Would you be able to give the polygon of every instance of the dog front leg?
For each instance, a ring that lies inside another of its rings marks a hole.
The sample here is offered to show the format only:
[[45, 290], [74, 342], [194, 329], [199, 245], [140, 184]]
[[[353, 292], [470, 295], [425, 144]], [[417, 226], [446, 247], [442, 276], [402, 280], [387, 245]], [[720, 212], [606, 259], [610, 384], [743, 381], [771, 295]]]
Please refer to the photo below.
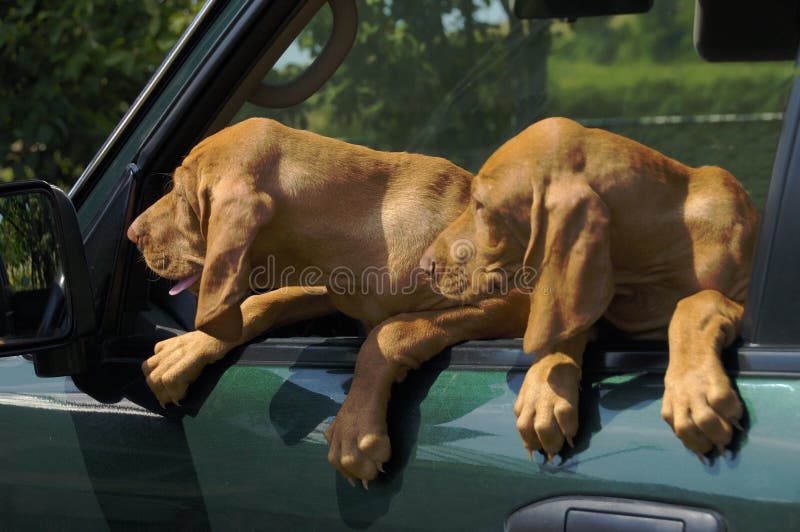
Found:
[[415, 369], [447, 347], [462, 341], [481, 338], [516, 337], [524, 332], [527, 316], [528, 297], [511, 295], [507, 299], [486, 301], [475, 307], [461, 307], [442, 310], [401, 314], [388, 319], [373, 329], [359, 351], [350, 390], [335, 419], [325, 433], [330, 446], [328, 457], [330, 463], [352, 484], [354, 479], [361, 479], [364, 487], [382, 471], [382, 465], [391, 457], [391, 448], [386, 425], [386, 413], [393, 383], [403, 380], [408, 370]]
[[223, 358], [231, 349], [248, 341], [272, 328], [332, 313], [335, 309], [324, 287], [284, 287], [262, 294], [250, 296], [241, 305], [243, 320], [243, 331], [239, 339], [231, 342], [220, 340], [201, 331], [194, 331], [156, 343], [154, 354], [143, 362], [142, 367], [147, 383], [162, 407], [169, 403], [178, 404], [185, 395], [189, 385], [198, 378], [204, 367]]
[[665, 389], [661, 414], [681, 441], [703, 461], [703, 455], [715, 447], [722, 453], [734, 434], [732, 426], [740, 428], [738, 422], [743, 413], [743, 408], [724, 370], [720, 357], [721, 350], [733, 342], [737, 334], [744, 308], [715, 290], [706, 290], [680, 300], [671, 320], [668, 333], [670, 354], [668, 367], [665, 376]]
[[574, 446], [572, 440], [578, 430], [578, 406], [582, 359], [588, 333], [583, 332], [551, 348], [535, 354], [534, 362], [527, 372], [514, 407], [514, 411], [517, 418], [517, 427], [526, 448], [531, 456], [533, 451], [540, 451], [546, 454], [548, 461], [552, 461], [552, 457], [562, 449], [565, 440], [570, 446]]

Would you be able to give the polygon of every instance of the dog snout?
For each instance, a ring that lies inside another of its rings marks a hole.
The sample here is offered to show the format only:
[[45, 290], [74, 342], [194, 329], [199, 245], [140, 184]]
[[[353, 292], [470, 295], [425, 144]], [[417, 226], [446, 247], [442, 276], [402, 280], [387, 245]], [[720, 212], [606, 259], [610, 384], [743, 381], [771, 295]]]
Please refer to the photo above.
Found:
[[129, 227], [127, 231], [127, 235], [128, 239], [139, 247], [140, 237], [136, 223], [134, 221]]
[[441, 271], [444, 263], [437, 254], [434, 248], [430, 247], [423, 255], [419, 263], [419, 267], [432, 278], [435, 278], [437, 271]]
[[425, 272], [430, 274], [435, 266], [435, 262], [432, 256], [429, 252], [426, 252], [421, 259], [419, 263], [419, 267]]

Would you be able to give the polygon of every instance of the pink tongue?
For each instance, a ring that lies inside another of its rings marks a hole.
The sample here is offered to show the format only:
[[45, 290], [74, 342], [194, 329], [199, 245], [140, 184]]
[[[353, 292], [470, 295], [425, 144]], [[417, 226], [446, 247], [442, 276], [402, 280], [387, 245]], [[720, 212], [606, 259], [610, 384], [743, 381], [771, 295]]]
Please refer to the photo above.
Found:
[[169, 292], [170, 295], [173, 296], [177, 295], [193, 285], [200, 277], [202, 275], [198, 273], [190, 277], [180, 281], [171, 288]]

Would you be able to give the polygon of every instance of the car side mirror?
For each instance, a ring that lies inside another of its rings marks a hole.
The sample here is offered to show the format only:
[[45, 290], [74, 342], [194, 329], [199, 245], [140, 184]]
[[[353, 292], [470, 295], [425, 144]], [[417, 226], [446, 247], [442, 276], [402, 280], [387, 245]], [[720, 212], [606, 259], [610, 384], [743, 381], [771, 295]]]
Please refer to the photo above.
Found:
[[95, 329], [95, 318], [92, 289], [76, 213], [71, 201], [61, 190], [42, 181], [14, 182], [0, 186], [0, 356], [32, 354], [36, 373], [40, 376], [72, 375], [88, 369], [89, 359], [84, 342]]

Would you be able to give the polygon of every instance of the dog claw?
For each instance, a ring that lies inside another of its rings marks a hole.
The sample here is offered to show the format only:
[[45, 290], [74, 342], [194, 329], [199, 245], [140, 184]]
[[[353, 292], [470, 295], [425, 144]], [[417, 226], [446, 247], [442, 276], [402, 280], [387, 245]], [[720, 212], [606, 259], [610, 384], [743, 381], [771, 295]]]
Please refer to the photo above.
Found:
[[351, 487], [355, 488], [356, 486], [354, 479], [350, 477], [347, 476], [345, 477], [347, 481], [351, 486]]
[[383, 465], [384, 464], [381, 463], [377, 464], [377, 470], [381, 473], [386, 473], [383, 467]]
[[566, 436], [565, 439], [569, 446], [574, 449], [575, 447], [572, 437], [568, 436]]
[[529, 458], [531, 462], [534, 462], [533, 451], [529, 449], [527, 449], [527, 451]]
[[704, 454], [700, 452], [695, 452], [696, 455], [700, 461], [704, 466], [706, 465], [705, 458]]
[[550, 463], [554, 464], [554, 455], [551, 453], [547, 453], [547, 462]]
[[368, 481], [364, 479], [361, 479], [361, 482], [364, 489], [366, 490], [370, 489], [368, 487]]
[[725, 446], [720, 444], [719, 444], [715, 446], [717, 447], [716, 448], [719, 453], [720, 456], [723, 457], [725, 456]]
[[730, 422], [734, 427], [740, 431], [744, 431], [743, 427], [737, 419], [731, 419]]

